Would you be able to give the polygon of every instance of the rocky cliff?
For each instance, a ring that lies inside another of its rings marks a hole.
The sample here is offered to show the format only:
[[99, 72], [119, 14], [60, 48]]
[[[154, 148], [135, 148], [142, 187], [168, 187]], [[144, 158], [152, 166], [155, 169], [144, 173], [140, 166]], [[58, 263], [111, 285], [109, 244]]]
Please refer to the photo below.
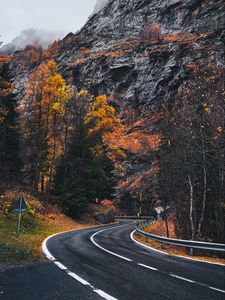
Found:
[[[203, 63], [209, 59], [222, 67], [225, 67], [224, 55], [225, 33], [225, 0], [218, 0], [110, 0], [106, 6], [99, 12], [91, 17], [83, 28], [76, 34], [69, 34], [57, 44], [57, 50], [54, 57], [64, 78], [70, 83], [74, 84], [79, 89], [87, 89], [95, 95], [106, 94], [120, 111], [126, 108], [128, 121], [130, 125], [127, 137], [135, 139], [138, 144], [138, 148], [127, 150], [128, 156], [124, 172], [120, 174], [121, 181], [118, 193], [124, 197], [131, 194], [137, 197], [140, 182], [148, 173], [151, 168], [155, 168], [154, 164], [155, 156], [154, 151], [142, 151], [142, 138], [146, 133], [158, 134], [158, 123], [162, 105], [166, 103], [176, 103], [176, 97], [180, 84], [190, 76], [193, 65]], [[23, 93], [24, 85], [30, 73], [41, 61], [41, 56], [31, 60], [32, 52], [28, 55], [28, 59], [24, 59], [24, 52], [17, 52], [13, 57], [10, 67], [19, 95]]]

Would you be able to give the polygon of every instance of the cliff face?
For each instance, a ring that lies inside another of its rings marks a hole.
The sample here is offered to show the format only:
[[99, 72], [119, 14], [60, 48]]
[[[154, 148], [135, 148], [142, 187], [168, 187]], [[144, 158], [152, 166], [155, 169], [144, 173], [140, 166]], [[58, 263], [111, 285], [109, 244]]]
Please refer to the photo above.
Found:
[[[113, 0], [104, 9], [92, 17], [78, 34], [68, 36], [60, 43], [60, 54], [56, 57], [63, 75], [76, 84], [79, 88], [84, 87], [97, 94], [104, 93], [128, 105], [146, 110], [149, 104], [153, 103], [157, 105], [163, 100], [165, 93], [174, 91], [185, 76], [186, 66], [195, 62], [209, 58], [223, 63], [224, 57], [225, 1], [214, 1], [188, 0], [184, 1], [172, 0], [165, 1], [151, 0]], [[150, 36], [144, 32], [153, 24], [159, 24], [161, 37], [159, 41], [147, 41]]]
[[[80, 32], [68, 35], [58, 43], [58, 50], [55, 59], [64, 78], [70, 83], [74, 84], [79, 89], [87, 89], [94, 94], [106, 94], [119, 109], [126, 108], [133, 117], [130, 128], [130, 132], [142, 133], [157, 132], [157, 116], [160, 112], [163, 103], [176, 103], [176, 95], [180, 84], [190, 76], [192, 65], [211, 60], [225, 68], [224, 54], [225, 34], [225, 0], [219, 0], [123, 0], [110, 0], [108, 4], [98, 13], [92, 16]], [[153, 161], [152, 154], [130, 150], [126, 164], [126, 171], [122, 174], [125, 178], [120, 190], [125, 194], [129, 191], [134, 178], [146, 176]], [[14, 55], [10, 68], [20, 95], [23, 93], [24, 85], [31, 71], [37, 66], [41, 58], [31, 62], [20, 58], [25, 54], [20, 52]], [[138, 183], [133, 189], [138, 190]], [[141, 121], [137, 125], [134, 121]]]

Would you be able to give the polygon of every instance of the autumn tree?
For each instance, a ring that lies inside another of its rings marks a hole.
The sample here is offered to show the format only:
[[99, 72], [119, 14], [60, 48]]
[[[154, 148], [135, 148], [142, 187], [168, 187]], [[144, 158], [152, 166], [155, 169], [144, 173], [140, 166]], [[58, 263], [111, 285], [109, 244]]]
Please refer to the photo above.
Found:
[[177, 227], [176, 225], [178, 235], [182, 237], [196, 239], [206, 238], [220, 241], [224, 234], [224, 206], [223, 202], [224, 184], [224, 145], [225, 141], [224, 130], [224, 111], [225, 107], [224, 94], [224, 72], [212, 62], [208, 62], [208, 66], [196, 66], [189, 80], [183, 83], [179, 89], [177, 105], [172, 111], [166, 110], [163, 128], [164, 138], [161, 147], [161, 167], [160, 171], [161, 191], [161, 197], [167, 198], [176, 213]]
[[72, 100], [74, 113], [73, 128], [74, 128], [71, 143], [62, 159], [57, 171], [55, 179], [55, 186], [56, 194], [61, 198], [60, 203], [64, 211], [68, 214], [74, 216], [86, 210], [88, 202], [95, 201], [96, 197], [101, 200], [112, 195], [113, 179], [113, 165], [107, 155], [107, 146], [104, 142], [104, 134], [113, 130], [114, 126], [119, 123], [119, 119], [117, 119], [115, 109], [107, 103], [107, 96], [92, 97], [86, 90], [82, 90], [75, 94]]
[[106, 149], [107, 144], [105, 142], [105, 136], [106, 134], [114, 131], [117, 126], [121, 125], [120, 118], [116, 117], [116, 113], [115, 108], [107, 103], [107, 97], [104, 95], [97, 97], [90, 107], [90, 112], [86, 115], [85, 119], [85, 123], [88, 130], [88, 134], [92, 141], [93, 146], [92, 150], [95, 154], [103, 157]]
[[107, 178], [108, 176], [108, 185], [110, 186], [113, 179], [112, 173], [115, 172], [115, 166], [116, 168], [114, 157], [116, 155], [124, 155], [124, 153], [111, 142], [111, 134], [119, 132], [122, 127], [121, 120], [117, 115], [116, 111], [114, 107], [108, 103], [108, 98], [104, 95], [96, 97], [90, 108], [90, 112], [86, 115], [85, 119], [85, 123], [88, 131], [88, 135], [91, 141], [92, 146], [91, 149], [94, 154], [98, 157]]
[[41, 64], [32, 74], [26, 87], [26, 92], [21, 104], [20, 108], [22, 115], [21, 121], [24, 138], [25, 160], [25, 172], [30, 175], [30, 179], [36, 189], [44, 190], [51, 187], [52, 179], [55, 167], [56, 158], [62, 154], [62, 131], [63, 127], [62, 123], [65, 113], [65, 107], [68, 100], [72, 94], [72, 89], [66, 85], [65, 81], [57, 71], [57, 67], [54, 61], [50, 60], [49, 62]]

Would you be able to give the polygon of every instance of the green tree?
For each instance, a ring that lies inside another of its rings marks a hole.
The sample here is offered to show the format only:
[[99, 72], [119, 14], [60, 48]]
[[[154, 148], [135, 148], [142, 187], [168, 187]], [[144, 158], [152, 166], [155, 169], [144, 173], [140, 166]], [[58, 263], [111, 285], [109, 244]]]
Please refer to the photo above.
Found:
[[67, 214], [74, 216], [85, 211], [87, 208], [87, 204], [97, 198], [102, 199], [111, 195], [112, 191], [112, 164], [110, 164], [106, 157], [101, 156], [93, 150], [99, 141], [101, 141], [101, 136], [98, 131], [98, 138], [93, 138], [93, 136], [90, 132], [90, 127], [87, 126], [87, 118], [90, 120], [93, 111], [95, 100], [93, 103], [93, 97], [86, 91], [80, 91], [76, 96], [74, 100], [75, 111], [74, 134], [70, 145], [58, 168], [55, 179], [55, 189], [61, 200], [60, 201], [62, 207]]
[[1, 138], [0, 149], [0, 171], [1, 177], [6, 179], [8, 177], [16, 179], [20, 172], [21, 162], [19, 156], [20, 149], [19, 140], [20, 140], [17, 125], [17, 105], [16, 96], [13, 92], [13, 87], [10, 81], [10, 78], [8, 70], [8, 65], [4, 64], [1, 69], [0, 82], [0, 134]]

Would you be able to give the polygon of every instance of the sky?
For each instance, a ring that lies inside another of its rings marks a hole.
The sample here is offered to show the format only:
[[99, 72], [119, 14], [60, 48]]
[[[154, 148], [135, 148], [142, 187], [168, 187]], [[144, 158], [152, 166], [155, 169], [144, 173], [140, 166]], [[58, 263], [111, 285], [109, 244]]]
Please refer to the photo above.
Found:
[[0, 17], [0, 41], [2, 41], [6, 44], [19, 35], [22, 30], [29, 28], [34, 28], [45, 29], [67, 33], [71, 32], [75, 32], [83, 26], [92, 12], [95, 6], [96, 0], [1, 0]]

